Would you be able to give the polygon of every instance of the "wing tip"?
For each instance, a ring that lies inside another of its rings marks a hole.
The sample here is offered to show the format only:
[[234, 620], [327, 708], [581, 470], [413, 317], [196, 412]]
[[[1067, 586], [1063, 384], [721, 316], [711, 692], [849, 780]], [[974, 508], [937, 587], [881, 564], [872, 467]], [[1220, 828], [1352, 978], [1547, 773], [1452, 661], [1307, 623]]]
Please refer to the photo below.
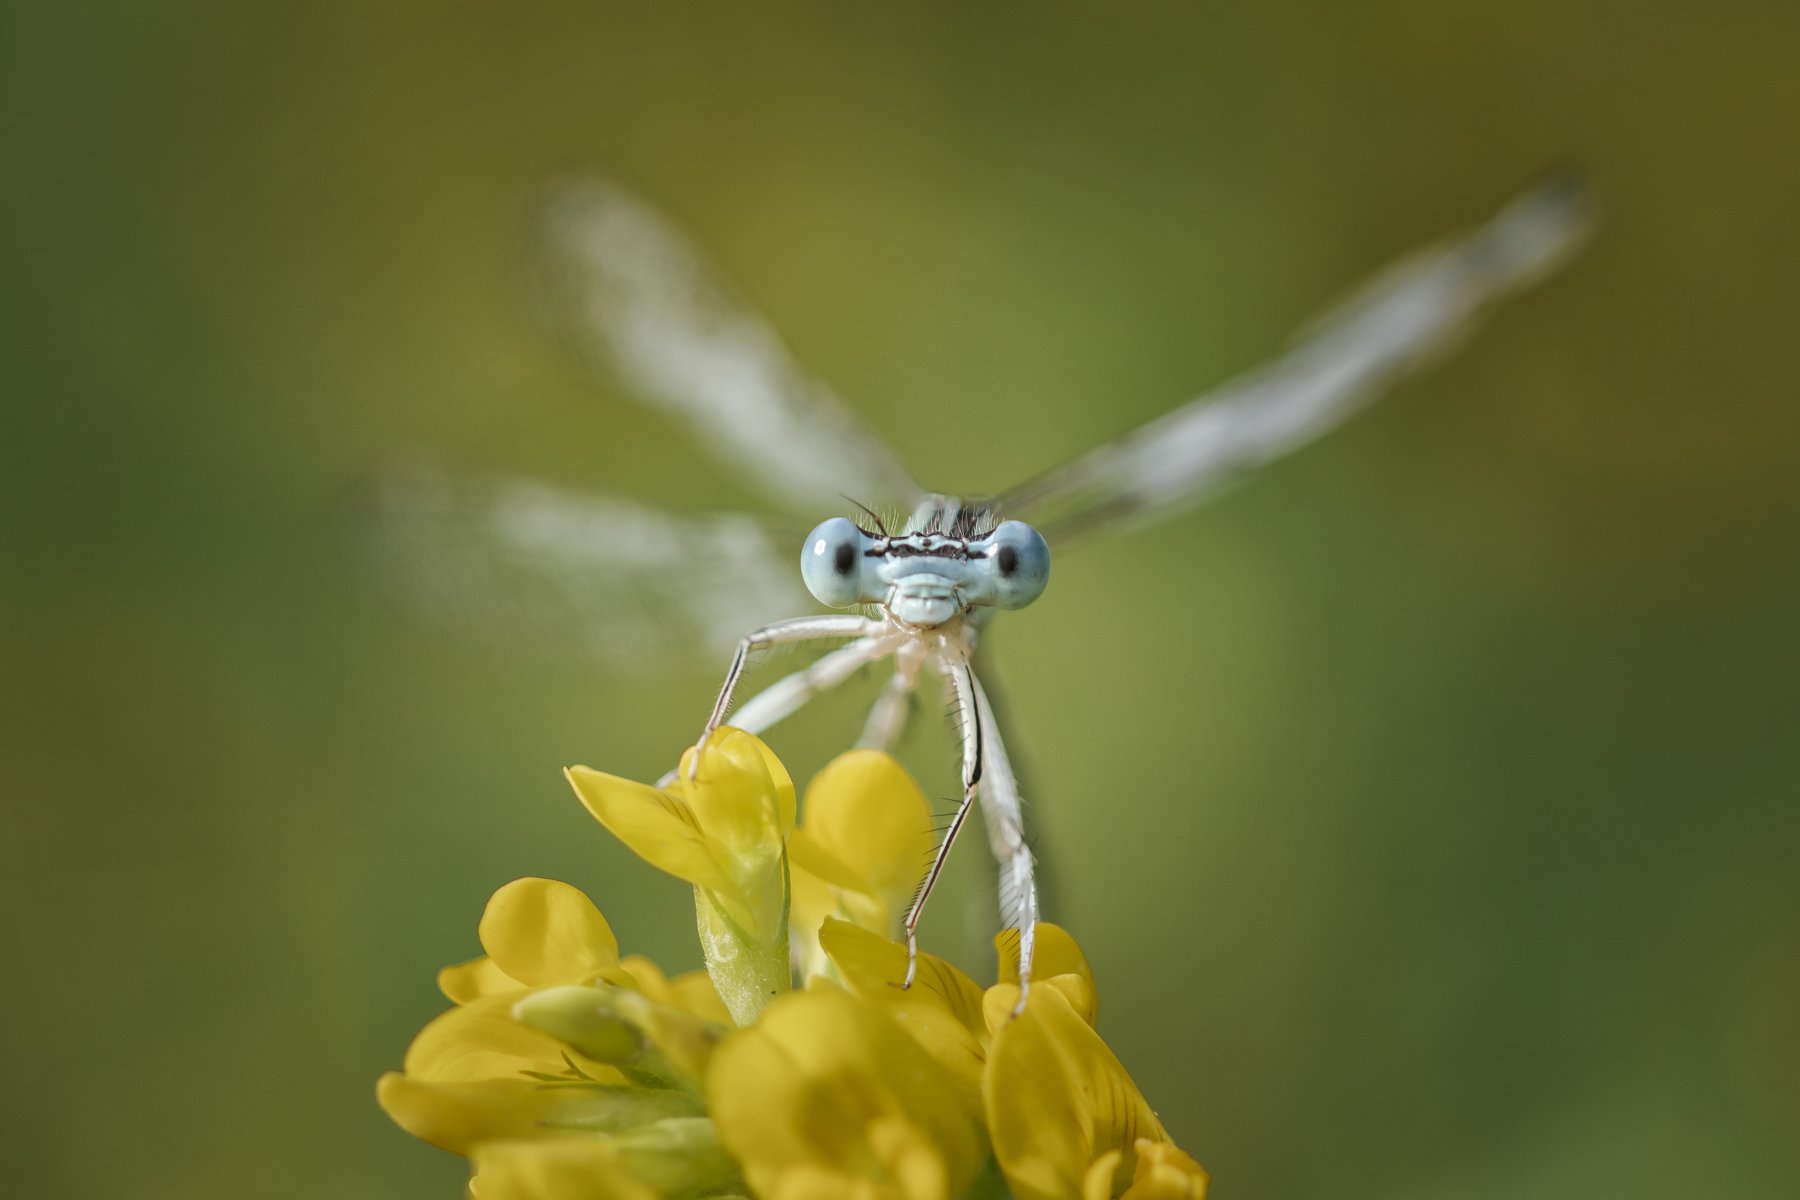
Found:
[[1504, 279], [1510, 288], [1532, 284], [1563, 264], [1588, 241], [1598, 221], [1598, 204], [1586, 170], [1567, 161], [1547, 168], [1476, 237], [1475, 250], [1483, 269]]

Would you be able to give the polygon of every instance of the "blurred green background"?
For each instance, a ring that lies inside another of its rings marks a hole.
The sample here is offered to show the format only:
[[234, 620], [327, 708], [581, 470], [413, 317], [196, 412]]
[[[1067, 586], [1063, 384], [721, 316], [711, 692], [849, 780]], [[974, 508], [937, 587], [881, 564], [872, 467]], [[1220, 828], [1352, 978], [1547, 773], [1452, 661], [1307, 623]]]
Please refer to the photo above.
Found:
[[[564, 877], [592, 893], [630, 948], [682, 968], [697, 962], [684, 890], [633, 861], [580, 811], [557, 772], [570, 761], [652, 776], [694, 735], [723, 664], [626, 679], [569, 655], [500, 652], [389, 603], [359, 575], [335, 515], [346, 483], [396, 451], [712, 511], [753, 500], [694, 455], [679, 429], [583, 374], [533, 319], [515, 268], [534, 188], [567, 171], [605, 170], [663, 205], [932, 485], [980, 493], [1014, 482], [1258, 361], [1307, 317], [1392, 256], [1481, 218], [1552, 162], [1584, 163], [1607, 209], [1591, 252], [1365, 418], [1200, 511], [1062, 559], [1047, 598], [994, 635], [1064, 920], [1100, 972], [1103, 1030], [1176, 1137], [1213, 1171], [1220, 1197], [1790, 1197], [1800, 1191], [1799, 705], [1800, 351], [1794, 297], [1800, 258], [1800, 9], [1791, 3], [1592, 5], [1391, 1], [1353, 5], [744, 6], [23, 4], [0, 9], [0, 753], [0, 873], [10, 977], [0, 1002], [0, 1178], [28, 1197], [457, 1196], [461, 1162], [405, 1137], [373, 1105], [372, 1082], [438, 1007], [433, 970], [468, 955], [488, 891], [523, 873]], [[854, 734], [860, 714], [828, 704], [775, 739], [802, 777]], [[930, 722], [909, 744], [939, 796], [946, 755]], [[927, 921], [927, 946], [968, 945], [950, 903]]]

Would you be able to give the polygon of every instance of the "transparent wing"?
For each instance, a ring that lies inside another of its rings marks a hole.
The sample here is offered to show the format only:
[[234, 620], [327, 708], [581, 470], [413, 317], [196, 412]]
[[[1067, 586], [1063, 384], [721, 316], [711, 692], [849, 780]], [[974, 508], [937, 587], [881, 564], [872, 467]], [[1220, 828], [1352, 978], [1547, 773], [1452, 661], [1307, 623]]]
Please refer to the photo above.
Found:
[[795, 552], [804, 530], [784, 538], [747, 515], [673, 515], [627, 499], [572, 494], [537, 482], [513, 479], [472, 482], [412, 469], [382, 474], [362, 483], [353, 499], [350, 523], [357, 547], [378, 579], [405, 601], [440, 618], [511, 646], [523, 641], [561, 653], [575, 652], [620, 667], [645, 669], [702, 664], [716, 671], [745, 632], [773, 620], [809, 613], [818, 607], [799, 587]]
[[1487, 224], [1462, 237], [1395, 265], [1311, 328], [1284, 357], [1112, 442], [1005, 493], [994, 502], [1001, 512], [1033, 522], [1053, 542], [1166, 514], [1228, 484], [1246, 470], [1328, 432], [1366, 404], [1384, 386], [1450, 349], [1485, 307], [1551, 271], [1580, 244], [1589, 223], [1589, 207], [1579, 180], [1564, 175], [1524, 195]]
[[545, 210], [543, 264], [576, 343], [598, 368], [616, 373], [640, 400], [685, 419], [708, 448], [774, 497], [806, 513], [838, 510], [843, 496], [911, 504], [921, 492], [901, 463], [829, 390], [797, 368], [771, 327], [739, 301], [675, 227], [647, 205], [610, 181], [566, 184], [550, 193]]

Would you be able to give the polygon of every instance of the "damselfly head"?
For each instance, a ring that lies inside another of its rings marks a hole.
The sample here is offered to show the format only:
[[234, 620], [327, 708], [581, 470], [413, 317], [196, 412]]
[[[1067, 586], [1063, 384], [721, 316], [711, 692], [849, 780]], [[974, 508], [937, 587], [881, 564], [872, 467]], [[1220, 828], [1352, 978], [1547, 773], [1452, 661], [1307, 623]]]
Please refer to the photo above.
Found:
[[1006, 521], [979, 538], [922, 532], [893, 536], [871, 533], [845, 518], [832, 518], [815, 529], [804, 545], [801, 564], [802, 579], [815, 598], [829, 607], [847, 607], [858, 603], [882, 605], [905, 624], [926, 629], [942, 624], [973, 607], [1023, 608], [1043, 592], [1049, 573], [1049, 549], [1039, 532], [1021, 521]]

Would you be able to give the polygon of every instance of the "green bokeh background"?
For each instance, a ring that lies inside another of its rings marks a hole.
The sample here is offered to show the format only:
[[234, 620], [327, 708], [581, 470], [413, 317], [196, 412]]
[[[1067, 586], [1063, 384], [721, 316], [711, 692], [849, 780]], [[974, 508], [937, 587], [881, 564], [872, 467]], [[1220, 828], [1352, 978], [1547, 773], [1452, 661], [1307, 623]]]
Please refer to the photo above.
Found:
[[[29, 1197], [454, 1197], [461, 1163], [400, 1134], [373, 1105], [372, 1081], [438, 1006], [431, 973], [469, 954], [487, 892], [523, 873], [564, 877], [594, 894], [628, 946], [681, 969], [697, 962], [684, 890], [630, 859], [578, 809], [557, 772], [571, 761], [652, 776], [691, 738], [718, 679], [711, 664], [627, 679], [570, 656], [502, 652], [387, 603], [358, 573], [333, 516], [346, 483], [397, 450], [709, 511], [752, 500], [694, 454], [678, 429], [582, 374], [533, 320], [515, 268], [534, 188], [568, 170], [606, 170], [664, 205], [932, 485], [977, 493], [1009, 484], [1256, 362], [1320, 307], [1391, 256], [1483, 216], [1546, 164], [1580, 161], [1601, 189], [1606, 223], [1584, 260], [1366, 417], [1201, 511], [1062, 559], [1045, 600], [995, 629], [1061, 919], [1085, 941], [1102, 981], [1102, 1031], [1223, 1197], [1786, 1197], [1800, 1193], [1799, 405], [1795, 278], [1800, 266], [1800, 8], [1791, 3], [1082, 5], [351, 5], [6, 3], [0, 15], [0, 871], [8, 981], [0, 994], [0, 1179]], [[775, 739], [802, 776], [851, 736], [859, 715], [830, 704]], [[967, 947], [966, 916], [947, 903], [927, 944]], [[943, 765], [930, 727], [910, 744], [928, 781]]]

